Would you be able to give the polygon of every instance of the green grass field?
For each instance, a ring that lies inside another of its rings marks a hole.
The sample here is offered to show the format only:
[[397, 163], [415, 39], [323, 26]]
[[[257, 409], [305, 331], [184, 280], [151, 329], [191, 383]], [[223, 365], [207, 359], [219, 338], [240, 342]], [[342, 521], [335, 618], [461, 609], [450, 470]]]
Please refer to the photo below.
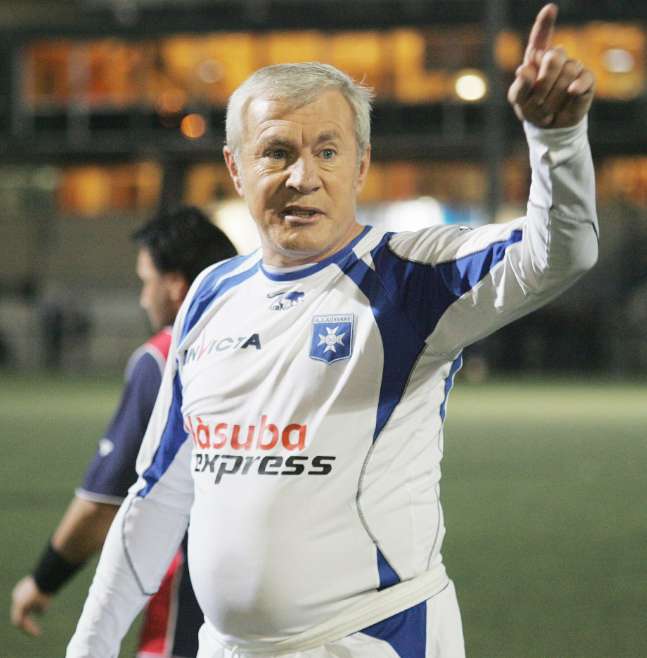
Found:
[[[469, 658], [646, 658], [647, 651], [647, 384], [521, 381], [470, 385], [459, 382], [449, 401], [442, 493], [447, 529], [443, 556], [458, 589]], [[116, 380], [29, 378], [3, 375], [0, 384], [0, 427], [3, 448], [0, 466], [0, 495], [2, 502], [2, 540], [0, 658], [62, 658], [66, 642], [73, 630], [91, 575], [91, 567], [58, 595], [43, 622], [44, 636], [34, 641], [8, 625], [9, 595], [15, 581], [28, 571], [66, 505], [114, 407], [121, 384]], [[133, 632], [122, 648], [121, 656], [133, 656]]]

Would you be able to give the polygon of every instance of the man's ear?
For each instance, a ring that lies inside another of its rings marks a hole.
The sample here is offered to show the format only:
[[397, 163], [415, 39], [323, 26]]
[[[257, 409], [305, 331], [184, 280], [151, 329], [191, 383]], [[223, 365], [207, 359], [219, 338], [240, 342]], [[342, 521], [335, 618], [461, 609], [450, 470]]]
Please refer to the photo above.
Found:
[[371, 147], [372, 146], [368, 145], [365, 150], [360, 161], [358, 169], [358, 173], [356, 178], [355, 185], [356, 192], [358, 195], [361, 191], [365, 183], [370, 164], [371, 152]]
[[172, 302], [179, 308], [189, 290], [189, 285], [184, 275], [179, 272], [167, 272], [165, 276], [167, 284], [167, 289]]
[[232, 151], [228, 146], [223, 146], [223, 154], [226, 165], [237, 192], [242, 198], [244, 196], [243, 192], [242, 177], [236, 160]]

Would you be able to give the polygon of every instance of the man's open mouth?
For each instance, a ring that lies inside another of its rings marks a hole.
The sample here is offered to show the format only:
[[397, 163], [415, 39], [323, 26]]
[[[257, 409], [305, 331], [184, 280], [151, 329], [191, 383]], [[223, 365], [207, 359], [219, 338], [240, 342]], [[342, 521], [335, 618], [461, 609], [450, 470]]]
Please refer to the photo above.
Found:
[[313, 218], [318, 215], [324, 214], [320, 209], [313, 207], [291, 205], [286, 207], [281, 211], [281, 215], [286, 219], [301, 219], [305, 220]]

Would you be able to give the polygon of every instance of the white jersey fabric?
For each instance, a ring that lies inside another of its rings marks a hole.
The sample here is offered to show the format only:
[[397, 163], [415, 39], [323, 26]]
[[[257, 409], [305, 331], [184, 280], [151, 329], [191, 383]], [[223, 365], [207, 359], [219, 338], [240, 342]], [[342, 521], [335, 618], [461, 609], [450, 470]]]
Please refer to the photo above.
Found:
[[154, 592], [189, 523], [189, 562], [194, 591], [206, 617], [201, 639], [248, 653], [276, 654], [312, 648], [351, 634], [432, 597], [449, 585], [440, 554], [445, 529], [439, 495], [446, 401], [465, 346], [554, 298], [593, 265], [598, 251], [593, 170], [584, 122], [572, 128], [545, 131], [526, 124], [532, 168], [531, 193], [525, 218], [475, 229], [443, 225], [411, 233], [388, 234], [367, 227], [354, 241], [332, 257], [304, 269], [282, 273], [264, 269], [260, 253], [223, 262], [204, 272], [193, 286], [179, 314], [161, 390], [138, 460], [139, 477], [110, 531], [90, 593], [67, 653], [67, 658], [111, 658], [117, 655], [119, 642], [148, 593]]

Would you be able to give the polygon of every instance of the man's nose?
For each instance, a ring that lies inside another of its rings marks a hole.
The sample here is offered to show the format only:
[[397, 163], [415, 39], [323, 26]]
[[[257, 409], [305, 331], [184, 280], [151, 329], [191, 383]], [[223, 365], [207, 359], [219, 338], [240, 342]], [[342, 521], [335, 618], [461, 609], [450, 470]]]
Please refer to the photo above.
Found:
[[316, 163], [313, 156], [304, 155], [295, 160], [289, 169], [289, 175], [286, 184], [288, 187], [297, 191], [302, 194], [312, 193], [320, 188], [320, 182]]

